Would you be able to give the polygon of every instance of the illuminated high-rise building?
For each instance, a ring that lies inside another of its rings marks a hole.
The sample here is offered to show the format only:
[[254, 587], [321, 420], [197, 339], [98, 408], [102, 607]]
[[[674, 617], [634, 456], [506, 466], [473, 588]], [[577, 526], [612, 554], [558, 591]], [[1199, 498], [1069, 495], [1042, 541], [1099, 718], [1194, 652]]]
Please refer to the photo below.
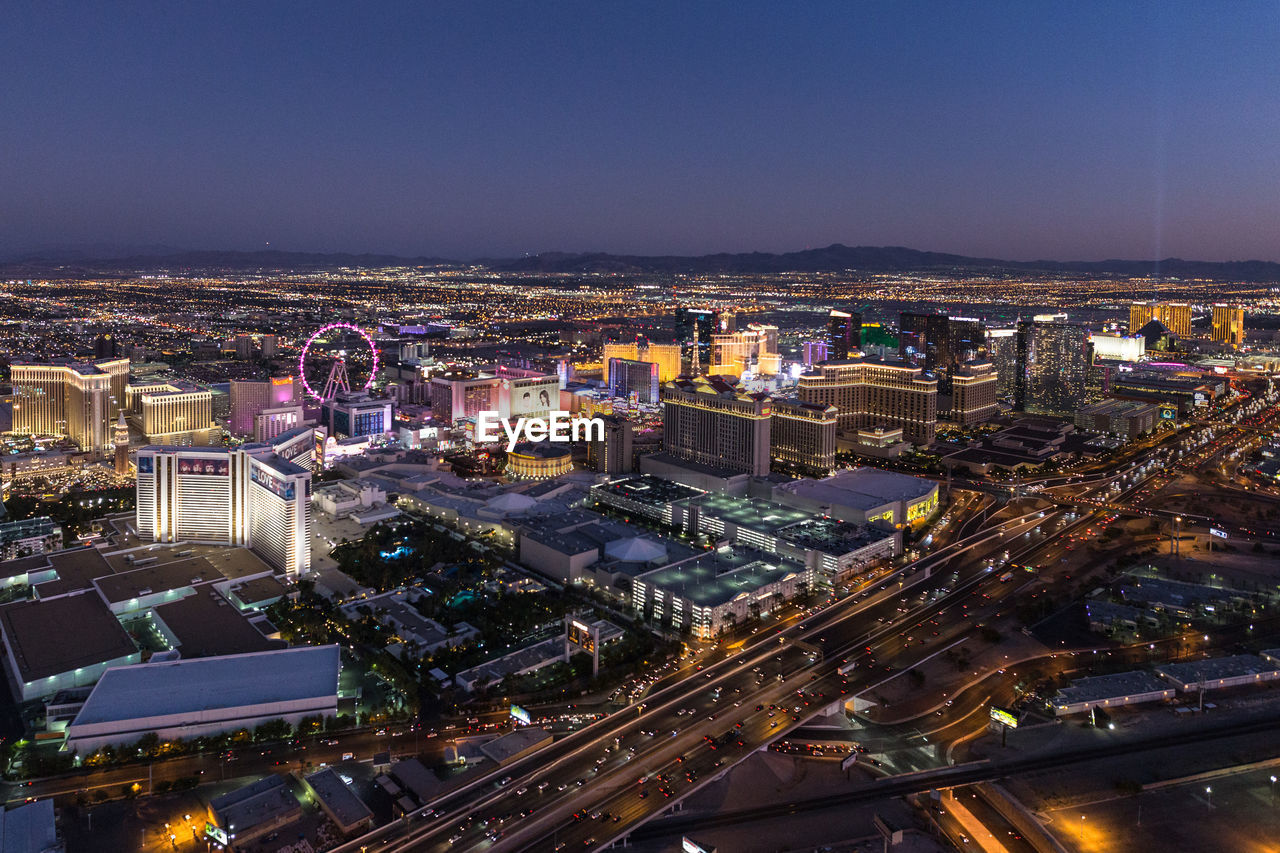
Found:
[[1191, 335], [1192, 310], [1190, 305], [1185, 303], [1135, 302], [1130, 305], [1129, 314], [1129, 335], [1136, 334], [1153, 319], [1158, 320], [1178, 338]]
[[687, 346], [692, 345], [697, 337], [699, 361], [704, 367], [712, 362], [712, 336], [721, 332], [719, 313], [710, 308], [693, 308], [685, 306], [678, 306], [675, 313], [675, 335], [676, 341]]
[[104, 333], [97, 336], [94, 341], [94, 359], [109, 359], [118, 358], [121, 354], [118, 340], [110, 333]]
[[232, 450], [225, 448], [189, 448], [153, 445], [140, 448], [137, 455], [136, 529], [142, 541], [233, 544], [249, 547], [293, 580], [307, 572], [310, 565], [310, 471], [277, 455], [271, 444], [251, 444]]
[[682, 373], [681, 364], [681, 349], [679, 343], [659, 343], [649, 342], [637, 356], [641, 360], [657, 364], [659, 382], [667, 382], [676, 378]]
[[327, 434], [339, 439], [383, 434], [391, 431], [394, 414], [394, 403], [391, 399], [375, 398], [363, 392], [339, 392], [334, 399], [324, 401], [321, 405], [321, 424], [328, 430]]
[[1017, 334], [1018, 370], [1015, 380], [1015, 408], [1031, 413], [1073, 416], [1075, 411], [1087, 401], [1090, 370], [1092, 360], [1088, 329], [1084, 326], [1056, 320], [1046, 321], [1031, 320], [1019, 322]]
[[269, 441], [285, 433], [303, 426], [305, 419], [303, 406], [294, 405], [275, 408], [264, 409], [255, 416], [253, 438], [255, 442]]
[[746, 393], [716, 377], [698, 377], [691, 379], [679, 379], [662, 386], [664, 450], [671, 455], [688, 462], [760, 476], [768, 475], [769, 468], [771, 401], [769, 395]]
[[612, 387], [614, 379], [610, 371], [610, 366], [614, 359], [634, 361], [639, 359], [639, 347], [636, 341], [630, 342], [605, 342], [602, 347], [602, 355], [603, 379], [606, 387]]
[[1244, 340], [1244, 308], [1220, 303], [1213, 306], [1212, 317], [1212, 339], [1235, 347], [1242, 345]]
[[830, 345], [828, 341], [807, 341], [804, 345], [804, 365], [810, 366], [829, 359]]
[[713, 335], [712, 360], [709, 370], [709, 374], [739, 377], [748, 371], [761, 375], [775, 375], [780, 371], [781, 360], [777, 350], [778, 330], [776, 326], [752, 323], [746, 330]]
[[902, 312], [900, 316], [900, 355], [904, 358], [921, 363], [925, 370], [932, 371], [940, 368], [945, 369], [952, 364], [950, 345], [950, 321], [946, 315]]
[[834, 406], [837, 411], [839, 432], [852, 432], [860, 428], [881, 425], [901, 428], [906, 438], [916, 444], [927, 444], [933, 440], [937, 418], [938, 383], [935, 378], [925, 375], [922, 367], [900, 360], [888, 361], [860, 356], [843, 361], [827, 361], [798, 378], [798, 396], [802, 402]]
[[657, 363], [619, 358], [611, 358], [607, 365], [610, 378], [609, 392], [612, 397], [630, 399], [642, 404], [657, 404], [659, 397], [659, 369]]
[[111, 426], [117, 419], [124, 400], [129, 371], [129, 359], [110, 359], [89, 363], [62, 361], [40, 363], [16, 362], [12, 364], [10, 376], [14, 394], [13, 417], [13, 432], [31, 435], [65, 435], [86, 451], [103, 453], [111, 441]]
[[997, 376], [997, 392], [999, 397], [1010, 397], [1014, 396], [1018, 369], [1017, 329], [1013, 328], [986, 330], [987, 359], [995, 368]]
[[951, 387], [949, 417], [953, 422], [966, 426], [983, 423], [992, 419], [999, 413], [998, 398], [998, 377], [996, 369], [989, 361], [970, 361], [954, 369], [951, 374]]
[[948, 322], [950, 363], [947, 365], [948, 369], [956, 367], [970, 361], [981, 360], [986, 354], [986, 337], [984, 324], [980, 319], [965, 317], [949, 317]]
[[160, 387], [151, 386], [138, 394], [139, 424], [146, 443], [179, 446], [208, 445], [216, 442], [220, 431], [212, 421], [212, 393], [184, 384], [166, 384]]
[[254, 435], [256, 416], [263, 411], [293, 406], [298, 402], [298, 385], [292, 376], [281, 376], [263, 380], [232, 380], [230, 384], [230, 433], [243, 437]]
[[789, 463], [814, 476], [827, 476], [835, 466], [838, 411], [835, 406], [815, 403], [800, 403], [775, 399], [772, 403], [770, 434], [771, 455], [773, 459]]
[[606, 474], [619, 474], [630, 473], [633, 469], [633, 451], [634, 429], [632, 423], [624, 417], [616, 415], [607, 415], [600, 418], [604, 424], [603, 437], [593, 437], [588, 443], [588, 466], [596, 472]]
[[[833, 309], [829, 312], [827, 331], [827, 356], [817, 361], [829, 359], [840, 361], [845, 360], [861, 351], [862, 314], [857, 312], [849, 312]], [[811, 365], [814, 361], [806, 361]]]

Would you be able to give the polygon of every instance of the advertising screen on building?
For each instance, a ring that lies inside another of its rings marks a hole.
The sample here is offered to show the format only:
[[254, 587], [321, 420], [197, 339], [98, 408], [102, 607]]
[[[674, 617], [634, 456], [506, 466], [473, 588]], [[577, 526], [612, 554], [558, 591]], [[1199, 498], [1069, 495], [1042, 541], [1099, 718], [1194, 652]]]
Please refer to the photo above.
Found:
[[202, 475], [227, 476], [229, 472], [229, 462], [224, 459], [179, 459], [177, 463], [177, 474], [182, 475]]
[[516, 704], [512, 704], [510, 710], [510, 716], [514, 719], [523, 724], [528, 725], [531, 723], [531, 716], [527, 710]]
[[274, 477], [259, 467], [251, 467], [250, 476], [251, 481], [267, 489], [277, 496], [285, 500], [293, 500], [296, 494], [296, 487], [294, 481], [286, 481]]
[[150, 474], [154, 473], [154, 457], [148, 456], [139, 456], [137, 460], [137, 469], [140, 474]]

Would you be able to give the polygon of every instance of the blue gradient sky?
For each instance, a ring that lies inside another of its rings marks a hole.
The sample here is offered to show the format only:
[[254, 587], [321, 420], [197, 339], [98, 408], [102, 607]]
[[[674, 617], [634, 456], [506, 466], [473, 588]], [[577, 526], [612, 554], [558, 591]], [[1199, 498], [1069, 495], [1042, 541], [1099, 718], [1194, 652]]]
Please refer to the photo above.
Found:
[[887, 245], [1023, 259], [1184, 258], [1280, 260], [1280, 4], [1140, 3], [406, 3], [13, 3], [6, 4], [4, 49], [0, 53], [0, 250], [106, 242], [208, 248], [368, 251], [472, 257], [555, 250], [660, 253], [795, 249], [832, 243]]

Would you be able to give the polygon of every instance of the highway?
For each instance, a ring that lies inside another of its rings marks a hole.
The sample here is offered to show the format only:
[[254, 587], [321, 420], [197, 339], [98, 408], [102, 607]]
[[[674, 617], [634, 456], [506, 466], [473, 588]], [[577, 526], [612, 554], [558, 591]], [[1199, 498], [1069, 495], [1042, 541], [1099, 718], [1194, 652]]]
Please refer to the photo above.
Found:
[[[574, 809], [562, 807], [584, 799], [583, 788], [594, 798], [635, 782], [641, 771], [652, 772], [701, 743], [705, 734], [722, 735], [743, 717], [705, 719], [715, 713], [752, 715], [743, 725], [762, 744], [782, 731], [781, 719], [771, 718], [767, 707], [809, 681], [810, 649], [824, 641], [819, 632], [842, 626], [842, 638], [851, 651], [850, 638], [864, 645], [871, 643], [867, 625], [875, 625], [883, 635], [897, 634], [891, 616], [906, 624], [911, 616], [901, 617], [899, 595], [926, 581], [939, 582], [940, 575], [929, 576], [932, 568], [983, 545], [994, 551], [1040, 521], [1040, 511], [1024, 513], [1015, 527], [986, 530], [958, 541], [903, 568], [897, 577], [847, 599], [782, 632], [756, 635], [734, 658], [708, 666], [701, 674], [647, 697], [643, 708], [622, 711], [570, 735], [525, 760], [478, 779], [430, 806], [437, 814], [424, 821], [416, 816], [352, 842], [342, 849], [487, 849], [496, 820], [484, 821], [514, 811], [497, 831], [510, 832], [514, 817], [533, 808], [540, 818], [518, 821], [522, 838], [533, 824], [553, 813], [571, 821]], [[841, 694], [836, 681], [816, 690], [827, 695], [808, 699], [834, 703]], [[663, 796], [656, 785], [638, 800]], [[494, 784], [507, 775], [513, 780], [501, 789]], [[619, 749], [603, 752], [618, 737]], [[447, 839], [462, 835], [451, 846]], [[711, 694], [719, 686], [721, 699]], [[527, 789], [517, 798], [512, 792]]]
[[[844, 697], [936, 651], [949, 639], [965, 634], [976, 621], [993, 616], [1018, 589], [982, 563], [1054, 515], [1036, 510], [967, 538], [906, 568], [898, 583], [888, 582], [819, 613], [761, 653], [757, 646], [733, 659], [728, 672], [708, 672], [701, 684], [688, 685], [678, 700], [651, 709], [624, 730], [610, 733], [620, 738], [615, 751], [604, 738], [596, 738], [565, 765], [512, 780], [507, 787], [526, 791], [523, 795], [472, 803], [465, 813], [455, 812], [382, 849], [413, 850], [494, 850], [592, 848], [620, 836], [749, 754], [830, 705], [842, 706]], [[846, 684], [835, 670], [850, 656], [857, 667]], [[822, 648], [823, 659], [809, 662], [808, 647]], [[485, 814], [487, 810], [520, 806], [512, 813]], [[953, 584], [951, 563], [962, 562]], [[723, 739], [728, 740], [712, 748], [705, 738]], [[1028, 553], [1043, 544], [1024, 545]]]

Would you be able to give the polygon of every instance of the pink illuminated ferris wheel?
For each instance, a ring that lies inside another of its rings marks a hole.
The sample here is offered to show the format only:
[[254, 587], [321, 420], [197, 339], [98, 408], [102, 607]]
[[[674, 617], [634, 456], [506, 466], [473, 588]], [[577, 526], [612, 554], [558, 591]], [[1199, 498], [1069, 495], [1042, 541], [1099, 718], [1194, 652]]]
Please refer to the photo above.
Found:
[[[334, 399], [338, 393], [351, 390], [347, 366], [348, 358], [363, 356], [358, 352], [349, 353], [343, 346], [335, 347], [328, 342], [350, 337], [349, 333], [355, 333], [368, 349], [371, 363], [367, 378], [362, 387], [366, 391], [371, 388], [377, 373], [379, 361], [377, 348], [371, 336], [361, 328], [347, 323], [331, 323], [319, 329], [309, 338], [299, 354], [298, 374], [303, 387], [310, 396], [322, 401]], [[332, 363], [322, 390], [319, 394], [307, 380], [306, 370], [309, 357], [314, 362], [331, 359]], [[323, 345], [323, 351], [312, 354], [312, 348], [319, 343]]]

